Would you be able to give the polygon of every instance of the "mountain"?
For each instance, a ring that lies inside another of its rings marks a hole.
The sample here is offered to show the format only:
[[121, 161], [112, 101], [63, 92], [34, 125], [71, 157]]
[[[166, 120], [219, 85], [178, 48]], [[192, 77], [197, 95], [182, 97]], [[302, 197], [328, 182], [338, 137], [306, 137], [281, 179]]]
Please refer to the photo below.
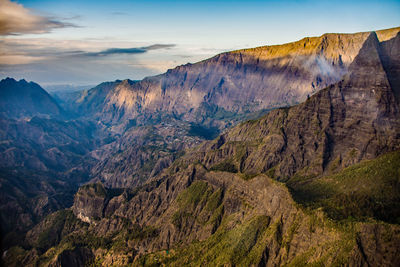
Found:
[[115, 86], [122, 81], [118, 80], [114, 82], [105, 82], [98, 85], [91, 89], [87, 90], [68, 92], [54, 94], [56, 99], [61, 106], [71, 113], [75, 114], [77, 116], [84, 114], [85, 116], [92, 115], [94, 110], [99, 110], [105, 99], [108, 93], [115, 88]]
[[[274, 108], [303, 101], [310, 95], [338, 81], [350, 71], [351, 63], [369, 37], [371, 33], [359, 33], [355, 34], [326, 34], [319, 37], [305, 38], [297, 42], [275, 46], [267, 46], [224, 53], [202, 62], [178, 67], [164, 74], [139, 81], [128, 80], [103, 83], [92, 89], [75, 96], [75, 100], [68, 102], [69, 109], [74, 109], [87, 118], [98, 120], [122, 137], [118, 138], [124, 145], [122, 146], [116, 142], [113, 150], [108, 147], [102, 152], [96, 152], [104, 155], [92, 172], [93, 181], [102, 181], [106, 186], [121, 187], [138, 185], [158, 172], [159, 166], [168, 167], [178, 151], [167, 138], [173, 137], [174, 143], [186, 143], [185, 148], [189, 148], [246, 119], [258, 117]], [[131, 131], [147, 133], [147, 127], [153, 127], [153, 133], [158, 136], [158, 145], [149, 149], [139, 149], [143, 142], [129, 137]], [[382, 46], [399, 31], [400, 27], [376, 32], [378, 40]], [[392, 55], [384, 55], [385, 51], [394, 51], [396, 49], [386, 48], [379, 52], [383, 61], [394, 60]], [[386, 69], [389, 83], [393, 83], [398, 75], [395, 70]], [[185, 138], [195, 132], [195, 140]], [[289, 101], [289, 94], [294, 99]], [[300, 125], [294, 125], [295, 130]], [[254, 102], [256, 98], [262, 100]]]
[[204, 144], [198, 153], [202, 157], [207, 154], [207, 158], [202, 161], [207, 167], [225, 160], [232, 159], [231, 154], [245, 147], [244, 155], [236, 164], [239, 171], [252, 173], [264, 172], [273, 169], [274, 176], [283, 181], [297, 173], [304, 175], [318, 175], [331, 169], [346, 167], [361, 160], [374, 158], [381, 153], [399, 149], [400, 126], [399, 121], [399, 108], [397, 95], [398, 85], [390, 82], [390, 75], [384, 69], [398, 68], [382, 60], [382, 54], [387, 55], [393, 52], [393, 63], [398, 64], [398, 55], [396, 51], [400, 50], [399, 35], [388, 41], [380, 43], [375, 34], [371, 33], [360, 52], [349, 68], [349, 73], [339, 82], [321, 91], [313, 97], [300, 104], [289, 109], [285, 108], [273, 110], [267, 116], [260, 119], [244, 123], [221, 136], [215, 144]]
[[[223, 53], [198, 63], [184, 65], [168, 71], [164, 74], [146, 78], [141, 81], [117, 81], [112, 84], [103, 84], [84, 93], [80, 99], [74, 103], [83, 113], [93, 115], [107, 124], [117, 125], [125, 124], [134, 119], [139, 123], [144, 123], [157, 117], [171, 116], [186, 121], [222, 128], [232, 125], [231, 120], [235, 115], [245, 113], [285, 106], [304, 101], [308, 96], [340, 80], [342, 76], [348, 72], [348, 68], [368, 37], [370, 32], [352, 34], [325, 34], [319, 37], [305, 38], [299, 41], [282, 45], [266, 46]], [[400, 27], [376, 32], [380, 42], [393, 38], [399, 31]]]
[[64, 112], [62, 110], [53, 98], [42, 88], [38, 84], [31, 82], [27, 82], [24, 80], [17, 81], [11, 78], [7, 78], [0, 81], [0, 114], [5, 117], [14, 118], [18, 118], [38, 116], [44, 116], [48, 117], [59, 116]]
[[367, 35], [357, 54], [347, 68], [346, 74], [337, 82], [317, 92], [302, 103], [289, 108], [275, 109], [258, 119], [243, 122], [214, 139], [190, 150], [142, 186], [122, 189], [106, 188], [100, 183], [88, 184], [81, 187], [75, 196], [71, 209], [62, 210], [48, 216], [29, 231], [26, 236], [27, 247], [16, 246], [8, 250], [4, 258], [7, 264], [21, 264], [57, 265], [74, 261], [82, 264], [147, 266], [154, 265], [181, 266], [185, 265], [220, 266], [332, 265], [361, 266], [396, 266], [400, 259], [400, 211], [397, 204], [400, 199], [399, 173], [400, 151], [400, 116], [397, 75], [399, 68], [400, 33], [384, 41], [373, 32]]

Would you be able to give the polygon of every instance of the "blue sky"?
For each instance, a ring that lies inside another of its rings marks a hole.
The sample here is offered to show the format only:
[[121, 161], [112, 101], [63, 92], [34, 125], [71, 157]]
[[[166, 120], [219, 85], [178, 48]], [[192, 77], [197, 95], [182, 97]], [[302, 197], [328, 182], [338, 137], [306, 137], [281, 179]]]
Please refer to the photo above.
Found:
[[[128, 78], [137, 79], [163, 72], [177, 65], [199, 61], [221, 52], [241, 48], [284, 43], [298, 40], [307, 36], [317, 36], [327, 32], [354, 32], [375, 30], [400, 26], [400, 1], [149, 1], [122, 1], [30, 0], [20, 1], [0, 0], [0, 56], [0, 78], [8, 76], [36, 81], [44, 85], [57, 84], [95, 84], [103, 81]], [[7, 16], [12, 13], [26, 17], [23, 21]]]

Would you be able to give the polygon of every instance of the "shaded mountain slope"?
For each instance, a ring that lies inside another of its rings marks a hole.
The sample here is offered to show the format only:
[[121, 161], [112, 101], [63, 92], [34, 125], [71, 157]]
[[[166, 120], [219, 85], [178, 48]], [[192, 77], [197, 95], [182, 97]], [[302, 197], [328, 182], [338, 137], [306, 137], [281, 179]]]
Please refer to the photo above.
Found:
[[0, 138], [1, 142], [0, 149], [0, 167], [15, 168], [27, 168], [33, 170], [48, 171], [46, 170], [64, 171], [79, 163], [83, 157], [97, 146], [100, 141], [95, 139], [96, 131], [96, 126], [91, 123], [75, 121], [71, 121], [67, 122], [58, 120], [34, 117], [29, 120], [22, 120], [0, 119], [2, 127], [0, 131]]
[[29, 83], [24, 80], [17, 81], [11, 78], [7, 78], [0, 81], [0, 115], [11, 118], [16, 118], [38, 116], [59, 116], [63, 114], [63, 112], [54, 99], [43, 89], [37, 83], [29, 82]]
[[89, 181], [89, 168], [96, 161], [88, 153], [105, 143], [107, 135], [100, 125], [88, 121], [66, 120], [67, 115], [46, 91], [36, 84], [22, 80], [18, 82], [10, 78], [0, 81], [0, 110], [0, 189], [1, 193], [0, 202], [0, 230], [2, 246], [19, 243], [27, 230], [40, 221], [47, 215], [55, 211], [68, 207], [72, 204], [73, 196], [80, 184]]
[[87, 154], [103, 143], [97, 132], [101, 131], [89, 123], [74, 121], [68, 122], [44, 118], [34, 117], [29, 120], [0, 119], [1, 128], [0, 133], [0, 188], [1, 192], [0, 205], [0, 217], [2, 240], [5, 244], [12, 244], [18, 241], [16, 235], [20, 235], [39, 221], [48, 214], [71, 205], [74, 194], [80, 184], [89, 180], [89, 167], [96, 161]]

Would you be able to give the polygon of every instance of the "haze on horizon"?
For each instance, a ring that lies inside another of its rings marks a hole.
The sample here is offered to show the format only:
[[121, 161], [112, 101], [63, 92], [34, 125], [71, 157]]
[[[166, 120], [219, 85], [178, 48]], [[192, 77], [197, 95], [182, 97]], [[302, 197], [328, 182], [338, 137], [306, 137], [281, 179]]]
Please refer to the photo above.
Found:
[[79, 85], [96, 84], [107, 80], [126, 79], [141, 79], [147, 76], [158, 74], [178, 65], [197, 62], [221, 52], [242, 48], [285, 43], [297, 40], [307, 36], [317, 36], [327, 32], [355, 32], [377, 30], [399, 26], [400, 16], [400, 1], [394, 1], [243, 1], [122, 1], [32, 0], [17, 1], [0, 0], [0, 79], [10, 77], [35, 81], [42, 85], [69, 84]]

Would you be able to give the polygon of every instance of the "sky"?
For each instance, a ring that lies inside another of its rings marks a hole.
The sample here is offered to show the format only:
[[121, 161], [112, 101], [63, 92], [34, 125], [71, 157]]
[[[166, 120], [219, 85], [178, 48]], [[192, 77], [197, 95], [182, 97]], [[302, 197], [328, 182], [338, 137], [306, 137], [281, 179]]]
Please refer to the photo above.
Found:
[[298, 40], [304, 37], [318, 36], [328, 32], [350, 33], [383, 29], [400, 26], [400, 1], [326, 1], [322, 0], [318, 1], [271, 1], [267, 0], [229, 1], [225, 0], [203, 1], [177, 0], [173, 1], [131, 0], [112, 1], [100, 0], [87, 1], [83, 0], [22, 0], [18, 1], [0, 0], [0, 79], [10, 77], [35, 81], [44, 86], [67, 84], [76, 85], [92, 85], [107, 81], [119, 79], [130, 79], [137, 80], [145, 77], [162, 73], [179, 65], [196, 62], [223, 52], [243, 48], [286, 43]]

